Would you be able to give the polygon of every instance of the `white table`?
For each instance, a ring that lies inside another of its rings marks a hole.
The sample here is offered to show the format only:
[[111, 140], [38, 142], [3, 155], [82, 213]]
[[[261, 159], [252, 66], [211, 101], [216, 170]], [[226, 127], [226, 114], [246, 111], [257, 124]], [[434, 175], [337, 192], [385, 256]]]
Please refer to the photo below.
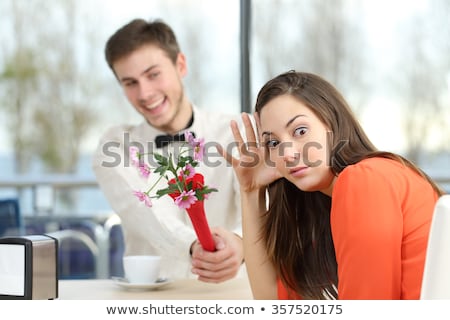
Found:
[[63, 300], [246, 300], [253, 299], [249, 283], [246, 277], [232, 279], [219, 284], [206, 283], [193, 279], [176, 280], [162, 287], [153, 290], [141, 291], [124, 289], [118, 285], [115, 281], [107, 279], [93, 280], [60, 280], [58, 299]]

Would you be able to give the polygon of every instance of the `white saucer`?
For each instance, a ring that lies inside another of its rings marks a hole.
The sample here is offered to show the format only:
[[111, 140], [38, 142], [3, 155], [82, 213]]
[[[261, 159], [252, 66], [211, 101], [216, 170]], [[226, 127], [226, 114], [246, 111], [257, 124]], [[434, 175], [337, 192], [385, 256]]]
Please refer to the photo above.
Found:
[[116, 285], [117, 285], [123, 288], [131, 290], [154, 290], [161, 287], [165, 286], [173, 282], [169, 279], [165, 278], [159, 278], [156, 282], [152, 283], [129, 283], [127, 279], [118, 277], [113, 277], [112, 279]]

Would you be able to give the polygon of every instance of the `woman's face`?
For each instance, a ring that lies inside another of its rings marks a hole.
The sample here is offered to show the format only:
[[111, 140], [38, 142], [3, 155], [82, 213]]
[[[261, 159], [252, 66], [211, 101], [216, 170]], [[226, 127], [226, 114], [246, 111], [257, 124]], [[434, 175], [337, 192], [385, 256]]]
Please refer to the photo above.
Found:
[[285, 94], [273, 99], [263, 107], [259, 115], [261, 126], [262, 142], [268, 150], [270, 163], [275, 166], [282, 176], [304, 191], [320, 191], [331, 196], [332, 187], [334, 176], [329, 165], [329, 139], [331, 139], [330, 131], [309, 108], [293, 96]]

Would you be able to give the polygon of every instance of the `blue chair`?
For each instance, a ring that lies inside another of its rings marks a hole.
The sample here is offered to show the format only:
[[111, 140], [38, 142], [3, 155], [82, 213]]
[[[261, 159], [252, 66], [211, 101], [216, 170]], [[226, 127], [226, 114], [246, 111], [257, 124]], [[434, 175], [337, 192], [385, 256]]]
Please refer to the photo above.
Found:
[[109, 242], [110, 240], [109, 257], [109, 277], [123, 277], [124, 275], [123, 264], [122, 260], [124, 253], [124, 239], [123, 234], [122, 227], [119, 223], [119, 225], [115, 225], [111, 228]]
[[19, 201], [16, 199], [10, 198], [12, 199], [6, 199], [0, 200], [0, 236], [17, 236], [24, 235], [24, 226], [20, 211]]
[[83, 231], [74, 229], [65, 229], [46, 233], [48, 235], [58, 239], [58, 259], [59, 279], [92, 279], [96, 278], [96, 266], [99, 254], [99, 250], [97, 245], [91, 237]]
[[106, 220], [103, 227], [108, 238], [108, 245], [109, 273], [109, 277], [123, 277], [124, 273], [122, 260], [124, 253], [125, 248], [124, 243], [124, 239], [120, 217], [116, 214], [113, 214]]
[[59, 223], [60, 230], [57, 233], [61, 241], [59, 251], [60, 274], [60, 279], [92, 279], [98, 277], [98, 269], [99, 265], [100, 249], [97, 242], [95, 230], [99, 225], [89, 220], [77, 221], [69, 221]]

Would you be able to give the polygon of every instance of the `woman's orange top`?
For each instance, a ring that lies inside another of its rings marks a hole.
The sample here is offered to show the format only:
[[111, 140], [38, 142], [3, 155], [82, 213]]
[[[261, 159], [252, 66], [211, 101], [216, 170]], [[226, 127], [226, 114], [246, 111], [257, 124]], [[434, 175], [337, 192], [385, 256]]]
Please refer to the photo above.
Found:
[[[336, 179], [333, 190], [330, 221], [338, 268], [338, 291], [339, 299], [365, 299], [369, 300], [380, 299], [419, 299], [429, 232], [434, 208], [438, 195], [427, 181], [409, 168], [396, 161], [382, 158], [370, 158], [345, 168]], [[286, 290], [278, 281], [278, 298], [283, 299], [289, 298]]]

